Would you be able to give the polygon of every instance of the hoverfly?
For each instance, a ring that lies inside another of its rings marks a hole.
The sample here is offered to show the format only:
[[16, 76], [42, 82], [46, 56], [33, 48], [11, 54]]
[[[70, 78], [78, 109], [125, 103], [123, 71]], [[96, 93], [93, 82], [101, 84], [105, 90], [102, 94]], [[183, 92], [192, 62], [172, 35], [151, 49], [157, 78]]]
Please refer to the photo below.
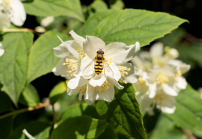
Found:
[[91, 71], [94, 67], [95, 74], [99, 75], [103, 70], [105, 77], [106, 75], [106, 74], [112, 77], [114, 76], [112, 69], [110, 68], [108, 64], [106, 59], [104, 57], [104, 51], [101, 49], [100, 48], [97, 52], [97, 53], [94, 59], [84, 68], [83, 73], [84, 75], [89, 73], [89, 71]]

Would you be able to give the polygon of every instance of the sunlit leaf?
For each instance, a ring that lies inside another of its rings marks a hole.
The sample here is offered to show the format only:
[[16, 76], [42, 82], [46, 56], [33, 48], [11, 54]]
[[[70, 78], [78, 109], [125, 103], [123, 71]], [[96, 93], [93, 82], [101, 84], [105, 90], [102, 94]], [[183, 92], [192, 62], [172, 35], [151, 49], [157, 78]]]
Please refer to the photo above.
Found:
[[96, 103], [96, 107], [97, 111], [102, 117], [102, 118], [107, 120], [107, 122], [111, 124], [119, 133], [136, 138], [141, 139], [146, 139], [146, 136], [145, 131], [143, 126], [142, 115], [140, 111], [139, 104], [136, 99], [135, 96], [135, 90], [132, 84], [125, 84], [123, 90], [116, 89], [115, 99], [110, 103], [103, 101], [99, 101]]
[[155, 128], [152, 133], [150, 137], [150, 139], [170, 139], [168, 138], [177, 139], [182, 139], [183, 137], [184, 136], [185, 136], [181, 130], [182, 129], [177, 129], [175, 126], [175, 125], [172, 121], [165, 117], [166, 116], [161, 115], [159, 118]]
[[21, 95], [19, 99], [19, 101], [22, 105], [23, 104], [27, 106], [37, 106], [39, 104], [40, 100], [38, 93], [34, 86], [33, 87], [30, 83], [24, 90]]
[[67, 86], [65, 82], [60, 82], [62, 83], [57, 84], [51, 91], [49, 95], [50, 101], [50, 103], [53, 105], [56, 101], [57, 103], [58, 98], [59, 100], [67, 90]]
[[56, 65], [59, 60], [59, 58], [54, 55], [54, 53], [53, 48], [58, 46], [61, 42], [60, 41], [57, 37], [57, 35], [59, 36], [65, 41], [71, 38], [67, 36], [67, 35], [59, 33], [53, 32], [54, 31], [50, 31], [40, 36], [35, 42], [31, 50], [29, 57], [29, 61], [27, 81], [29, 83], [35, 79], [47, 73], [52, 71], [52, 70]]
[[135, 44], [137, 40], [139, 42], [141, 46], [144, 46], [148, 44], [152, 41], [156, 39], [164, 36], [164, 35], [169, 33], [183, 23], [187, 21], [186, 20], [164, 13], [156, 12], [152, 12], [144, 10], [125, 9], [127, 10], [122, 10], [108, 17], [101, 22], [98, 26], [95, 35], [104, 40], [106, 44], [108, 44], [112, 42], [123, 42], [127, 44], [128, 45]]
[[28, 33], [8, 33], [3, 36], [3, 39], [2, 44], [5, 50], [5, 53], [0, 58], [0, 81], [3, 85], [2, 91], [5, 91], [14, 103], [16, 106], [21, 92], [25, 86], [27, 74], [28, 66], [28, 57], [30, 48], [32, 45], [33, 40], [33, 36], [32, 34], [27, 32]]
[[81, 21], [84, 21], [84, 19], [81, 8], [80, 1], [78, 0], [34, 0], [33, 2], [25, 3], [24, 4], [25, 9], [28, 14], [38, 16], [62, 16], [60, 15], [72, 17], [77, 19]]
[[97, 12], [104, 11], [108, 9], [107, 5], [104, 1], [100, 0], [98, 0], [94, 1], [91, 5], [88, 6], [87, 14], [89, 14], [89, 17], [96, 13]]

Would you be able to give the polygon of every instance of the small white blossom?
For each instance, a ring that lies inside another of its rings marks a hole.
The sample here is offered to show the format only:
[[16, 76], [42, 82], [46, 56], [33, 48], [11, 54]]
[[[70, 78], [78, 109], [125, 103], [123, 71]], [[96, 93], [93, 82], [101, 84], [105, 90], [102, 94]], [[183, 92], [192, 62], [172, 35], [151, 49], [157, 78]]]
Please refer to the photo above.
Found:
[[3, 55], [5, 50], [3, 48], [2, 44], [0, 42], [0, 57]]
[[175, 103], [176, 105], [175, 98], [181, 89], [185, 89], [187, 85], [187, 83], [184, 77], [181, 75], [185, 73], [190, 69], [190, 65], [188, 65], [179, 60], [174, 59], [179, 56], [179, 54], [177, 50], [173, 48], [165, 47], [165, 52], [164, 54], [163, 44], [161, 43], [156, 43], [151, 47], [150, 52], [141, 52], [140, 54], [140, 58], [136, 57], [131, 60], [134, 65], [138, 68], [140, 75], [137, 82], [134, 85], [136, 89], [136, 93], [137, 99], [139, 102], [141, 106], [141, 111], [143, 112], [147, 111], [149, 114], [153, 113], [153, 109], [155, 106], [163, 112], [171, 114], [172, 113], [174, 113], [175, 109]]
[[0, 28], [5, 29], [9, 28], [10, 27], [10, 23], [11, 21], [14, 25], [18, 26], [22, 26], [23, 25], [26, 18], [26, 13], [23, 5], [21, 1], [19, 0], [0, 0], [0, 18], [1, 16], [0, 24]]
[[54, 17], [53, 16], [49, 16], [43, 19], [42, 20], [40, 24], [42, 25], [40, 26], [46, 27], [51, 24], [54, 20]]
[[28, 133], [26, 129], [25, 128], [22, 132], [27, 136], [27, 138], [31, 139], [35, 139], [33, 136]]

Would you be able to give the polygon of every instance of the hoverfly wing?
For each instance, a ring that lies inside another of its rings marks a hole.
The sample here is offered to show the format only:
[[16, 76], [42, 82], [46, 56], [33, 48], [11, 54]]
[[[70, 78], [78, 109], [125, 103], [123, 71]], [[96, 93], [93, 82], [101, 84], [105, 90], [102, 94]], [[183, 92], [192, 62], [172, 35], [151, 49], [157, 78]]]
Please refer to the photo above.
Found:
[[[114, 74], [112, 70], [106, 61], [104, 61], [104, 73], [106, 77], [108, 76], [112, 77], [114, 77]], [[107, 76], [106, 76], [106, 75], [107, 75]]]
[[82, 73], [84, 75], [90, 75], [94, 73], [94, 65], [95, 63], [93, 59], [84, 69]]

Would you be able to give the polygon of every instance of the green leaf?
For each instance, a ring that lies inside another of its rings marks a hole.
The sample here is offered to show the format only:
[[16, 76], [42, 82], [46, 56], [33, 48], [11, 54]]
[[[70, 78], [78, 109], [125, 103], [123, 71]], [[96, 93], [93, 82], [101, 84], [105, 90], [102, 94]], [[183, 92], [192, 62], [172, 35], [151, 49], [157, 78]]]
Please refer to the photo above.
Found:
[[113, 14], [116, 13], [116, 10], [105, 10], [107, 11], [99, 12], [95, 13], [94, 15], [89, 18], [88, 19], [84, 25], [82, 29], [81, 35], [85, 37], [85, 35], [94, 35], [97, 27], [100, 22], [104, 19]]
[[106, 44], [108, 44], [112, 42], [123, 42], [127, 44], [128, 45], [135, 44], [137, 40], [139, 42], [141, 46], [144, 46], [148, 44], [152, 41], [156, 39], [164, 36], [164, 35], [169, 33], [183, 23], [187, 21], [186, 20], [167, 14], [168, 13], [153, 12], [142, 10], [127, 9], [125, 10], [119, 11], [103, 20], [98, 26], [95, 35], [104, 40]]
[[175, 125], [172, 121], [165, 117], [166, 116], [161, 115], [159, 118], [154, 130], [153, 131], [151, 137], [150, 135], [150, 139], [170, 139], [168, 138], [173, 139], [181, 139], [185, 136], [181, 130], [175, 127]]
[[36, 122], [31, 122], [24, 124], [19, 127], [15, 129], [9, 137], [8, 139], [27, 139], [22, 131], [25, 129], [26, 129], [28, 133], [37, 139], [47, 139], [49, 137], [50, 125], [48, 123], [44, 122], [34, 121]]
[[35, 42], [31, 50], [29, 57], [29, 64], [27, 80], [27, 84], [39, 77], [52, 71], [52, 70], [56, 65], [59, 60], [59, 58], [54, 55], [54, 53], [53, 48], [58, 46], [61, 42], [60, 41], [57, 37], [57, 35], [59, 36], [65, 41], [71, 38], [67, 36], [67, 35], [50, 31], [49, 31], [39, 37]]
[[7, 112], [12, 110], [12, 103], [10, 99], [6, 93], [5, 95], [5, 93], [0, 91], [0, 107], [1, 105], [0, 109], [0, 113], [2, 113]]
[[92, 117], [85, 116], [81, 116], [79, 117], [69, 118], [67, 119], [63, 122], [52, 132], [51, 139], [86, 139], [84, 138], [93, 139], [99, 137], [104, 131], [106, 128], [108, 124], [104, 121], [91, 118]]
[[103, 119], [107, 120], [107, 122], [111, 124], [119, 133], [126, 135], [130, 137], [131, 136], [138, 139], [146, 139], [146, 136], [145, 131], [143, 126], [142, 115], [140, 111], [139, 104], [136, 99], [135, 96], [135, 90], [133, 85], [131, 84], [125, 84], [123, 90], [116, 89], [115, 95], [115, 99], [110, 103], [103, 101], [99, 101], [96, 103], [96, 107], [97, 111]]
[[0, 135], [2, 139], [7, 139], [7, 138], [9, 135], [12, 129], [12, 127], [13, 121], [11, 116], [3, 119], [0, 119], [0, 126], [1, 124], [0, 129]]
[[179, 94], [176, 98], [177, 102], [176, 109], [174, 114], [163, 114], [172, 120], [176, 125], [183, 128], [194, 132], [197, 128], [202, 129], [202, 100], [199, 95], [199, 93], [192, 88], [190, 87], [192, 86], [188, 85], [187, 88], [179, 92]]
[[87, 105], [89, 104], [83, 103], [81, 104], [76, 104], [72, 105], [65, 110], [62, 114], [60, 118], [61, 121], [62, 119], [62, 121], [66, 119], [71, 117], [75, 117], [85, 115], [87, 115], [92, 117], [98, 119], [100, 118], [95, 108], [95, 107]]
[[84, 18], [82, 12], [80, 2], [79, 0], [35, 0], [32, 2], [28, 3], [24, 3], [24, 5], [26, 12], [27, 13], [31, 15], [40, 16], [59, 16], [64, 15], [62, 16], [67, 16], [75, 18], [83, 22], [84, 22]]
[[62, 83], [57, 84], [51, 91], [49, 95], [50, 101], [51, 104], [54, 105], [54, 103], [58, 101], [58, 99], [60, 99], [66, 91], [67, 90], [67, 86], [65, 82], [60, 82]]
[[30, 48], [32, 45], [33, 40], [33, 36], [32, 34], [27, 32], [28, 33], [8, 33], [3, 36], [3, 39], [2, 44], [5, 50], [5, 52], [0, 59], [0, 81], [3, 85], [2, 91], [5, 91], [11, 99], [16, 106], [20, 95], [22, 91], [25, 86], [27, 74], [28, 66], [28, 56]]
[[104, 1], [100, 0], [95, 0], [89, 7], [88, 5], [87, 14], [89, 14], [89, 16], [91, 16], [97, 12], [104, 11], [108, 9], [107, 5]]
[[117, 139], [116, 134], [113, 128], [111, 127], [113, 126], [108, 125], [104, 132], [96, 139]]
[[19, 102], [24, 105], [32, 107], [32, 106], [36, 106], [40, 103], [40, 99], [37, 91], [33, 85], [29, 84], [24, 90], [21, 95], [19, 99]]
[[124, 8], [124, 2], [121, 0], [110, 0], [109, 3], [111, 9], [113, 9], [120, 10]]

